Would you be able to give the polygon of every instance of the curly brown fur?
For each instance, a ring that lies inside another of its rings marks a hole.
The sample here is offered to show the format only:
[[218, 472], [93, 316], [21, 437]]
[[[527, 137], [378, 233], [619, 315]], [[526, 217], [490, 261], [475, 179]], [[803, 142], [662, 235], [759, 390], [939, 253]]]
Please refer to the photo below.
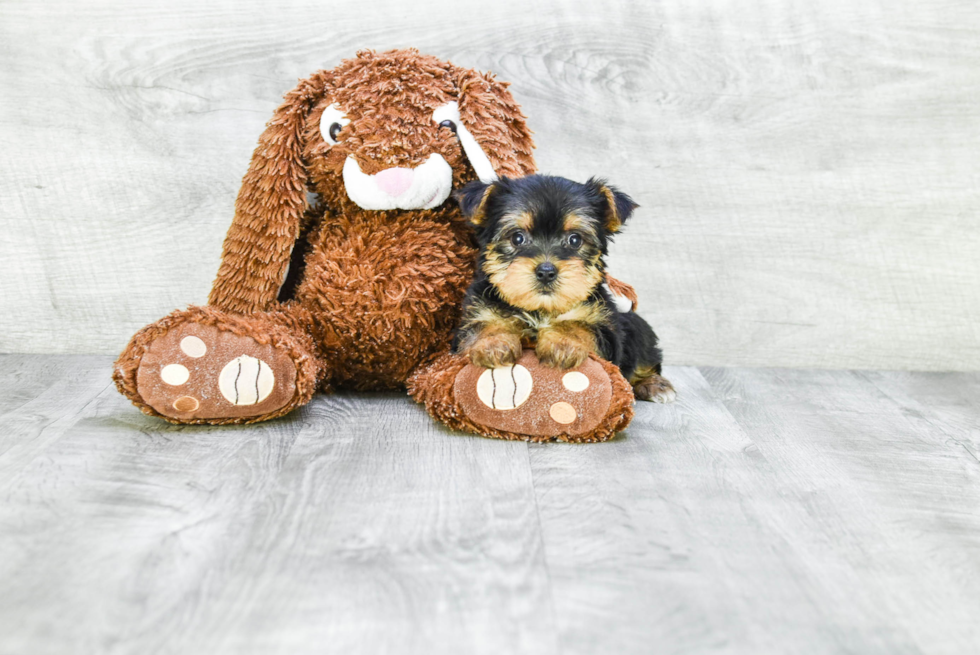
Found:
[[[449, 102], [458, 102], [460, 119], [476, 138], [497, 172], [513, 175], [533, 173], [532, 142], [521, 111], [504, 84], [490, 75], [458, 67], [410, 49], [379, 53], [366, 51], [330, 70], [319, 71], [290, 91], [262, 134], [237, 199], [234, 218], [224, 244], [222, 262], [210, 296], [210, 308], [245, 317], [260, 311], [275, 317], [286, 299], [304, 308], [311, 320], [296, 329], [318, 345], [328, 383], [361, 389], [398, 388], [422, 361], [448, 346], [474, 263], [472, 234], [455, 203], [447, 201], [432, 209], [364, 210], [349, 198], [342, 169], [350, 156], [367, 175], [392, 167], [415, 167], [437, 153], [451, 166], [453, 187], [476, 179], [476, 174], [453, 131], [433, 122], [432, 111]], [[327, 142], [319, 129], [320, 116], [329, 105], [341, 106], [348, 120], [334, 145]], [[119, 361], [122, 368], [138, 368], [140, 353], [128, 348]], [[166, 320], [148, 328], [147, 340], [167, 329]], [[315, 207], [307, 206], [307, 190], [317, 193], [321, 202]], [[298, 255], [293, 272], [286, 276], [294, 250]]]
[[[329, 390], [329, 385], [322, 383], [324, 363], [309, 330], [311, 320], [308, 311], [290, 302], [278, 311], [259, 312], [246, 316], [235, 315], [213, 307], [193, 306], [185, 310], [178, 310], [158, 321], [143, 328], [133, 336], [114, 366], [113, 379], [119, 392], [128, 398], [145, 414], [159, 417], [174, 423], [240, 424], [266, 420], [280, 416], [308, 402], [317, 390]], [[178, 420], [161, 414], [144, 402], [137, 389], [137, 375], [142, 355], [157, 337], [185, 323], [196, 323], [213, 326], [240, 336], [248, 336], [262, 344], [271, 344], [286, 351], [297, 369], [296, 394], [291, 402], [273, 412], [253, 417], [216, 419]]]
[[[458, 101], [461, 119], [483, 148], [499, 175], [523, 175], [534, 171], [533, 144], [522, 113], [506, 87], [491, 75], [458, 67], [412, 50], [398, 50], [382, 53], [363, 51], [331, 70], [317, 72], [288, 93], [261, 136], [239, 194], [233, 223], [224, 244], [222, 263], [209, 300], [209, 304], [240, 313], [268, 308], [276, 299], [303, 216], [308, 188], [319, 194], [326, 208], [327, 219], [341, 215], [355, 220], [369, 216], [380, 222], [405, 222], [421, 218], [443, 223], [462, 218], [452, 202], [430, 210], [366, 211], [357, 206], [346, 194], [342, 173], [345, 158], [352, 155], [366, 175], [391, 167], [416, 167], [434, 153], [442, 154], [453, 170], [454, 188], [477, 178], [452, 131], [433, 123], [432, 111], [450, 101]], [[342, 107], [351, 124], [345, 126], [336, 145], [326, 143], [318, 126], [324, 110], [333, 103]], [[469, 243], [468, 231], [458, 225], [446, 231], [465, 246]], [[361, 233], [370, 234], [370, 226], [359, 225]]]
[[562, 369], [575, 368], [594, 352], [616, 364], [629, 380], [636, 371], [648, 372], [636, 381], [646, 380], [639, 397], [647, 400], [654, 383], [653, 374], [659, 375], [662, 358], [655, 334], [646, 322], [632, 311], [620, 314], [602, 284], [606, 281], [604, 259], [611, 236], [619, 231], [637, 205], [626, 195], [593, 178], [583, 185], [559, 177], [533, 175], [519, 179], [502, 179], [491, 184], [473, 182], [456, 194], [475, 229], [480, 248], [476, 275], [464, 301], [463, 318], [454, 338], [455, 351], [469, 356], [475, 365], [489, 366], [487, 358], [470, 346], [498, 333], [501, 325], [510, 325], [510, 331], [534, 342], [540, 363]]
[[[475, 252], [472, 231], [455, 202], [444, 202], [429, 209], [367, 210], [352, 201], [345, 186], [343, 168], [350, 158], [366, 176], [394, 167], [415, 168], [437, 153], [450, 167], [452, 189], [478, 179], [455, 131], [433, 120], [433, 111], [449, 102], [458, 102], [459, 122], [472, 134], [497, 174], [516, 177], [534, 173], [533, 143], [522, 112], [504, 84], [491, 75], [460, 67], [408, 49], [379, 53], [368, 50], [299, 82], [276, 111], [259, 139], [235, 205], [235, 215], [223, 247], [221, 264], [207, 306], [174, 313], [139, 332], [120, 356], [114, 376], [121, 391], [147, 413], [156, 413], [141, 400], [134, 376], [148, 344], [185, 321], [210, 322], [258, 339], [271, 338], [298, 362], [297, 398], [273, 414], [278, 416], [307, 401], [316, 387], [342, 386], [363, 389], [400, 387], [422, 367], [444, 361], [468, 282], [472, 278]], [[328, 142], [321, 131], [321, 118], [330, 106], [339, 107], [349, 123], [336, 126], [336, 143]], [[308, 191], [318, 195], [318, 204], [307, 204]], [[205, 418], [188, 422], [241, 422]], [[411, 387], [419, 399], [426, 392], [416, 384]]]
[[609, 408], [602, 422], [587, 435], [573, 436], [562, 430], [551, 436], [533, 436], [502, 431], [476, 423], [467, 417], [454, 393], [454, 381], [462, 369], [470, 363], [467, 357], [446, 352], [440, 355], [429, 364], [417, 370], [408, 380], [409, 393], [419, 402], [423, 403], [429, 413], [450, 428], [493, 438], [537, 442], [552, 440], [577, 443], [588, 443], [608, 441], [628, 426], [634, 415], [634, 395], [630, 385], [616, 366], [591, 354], [609, 376], [612, 386], [612, 396]]

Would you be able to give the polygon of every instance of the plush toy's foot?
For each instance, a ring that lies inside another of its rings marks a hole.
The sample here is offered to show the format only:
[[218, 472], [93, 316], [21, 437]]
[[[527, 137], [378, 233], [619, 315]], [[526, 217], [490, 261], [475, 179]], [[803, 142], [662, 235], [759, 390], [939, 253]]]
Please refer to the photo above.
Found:
[[653, 374], [635, 382], [633, 386], [634, 394], [637, 399], [650, 401], [660, 403], [668, 403], [673, 402], [676, 398], [676, 392], [670, 382], [665, 378], [657, 374]]
[[444, 354], [409, 380], [409, 392], [436, 417], [451, 427], [497, 438], [542, 441], [553, 439], [578, 442], [607, 440], [626, 427], [632, 417], [633, 393], [616, 366], [593, 356], [576, 369], [562, 370], [541, 365], [533, 351], [527, 348], [515, 365], [489, 369], [475, 366], [462, 356]]
[[253, 417], [270, 413], [288, 404], [295, 394], [296, 367], [286, 352], [269, 344], [260, 344], [250, 337], [237, 335], [215, 326], [190, 323], [173, 329], [156, 339], [143, 355], [137, 374], [137, 390], [144, 401], [162, 415], [180, 420]]
[[279, 416], [308, 400], [316, 385], [316, 364], [309, 356], [302, 334], [292, 334], [282, 314], [232, 316], [211, 308], [193, 308], [183, 312], [177, 312], [137, 333], [117, 363], [114, 377], [120, 390], [145, 412], [179, 423], [237, 423], [259, 421]]

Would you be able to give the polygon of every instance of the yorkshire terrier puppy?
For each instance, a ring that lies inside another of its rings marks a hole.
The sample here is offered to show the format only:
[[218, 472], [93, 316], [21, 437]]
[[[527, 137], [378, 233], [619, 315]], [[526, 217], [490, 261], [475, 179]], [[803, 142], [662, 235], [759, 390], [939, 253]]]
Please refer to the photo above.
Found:
[[654, 330], [635, 312], [619, 312], [605, 286], [605, 257], [609, 241], [637, 207], [630, 197], [594, 177], [583, 185], [560, 177], [534, 175], [518, 179], [503, 178], [490, 184], [474, 181], [455, 194], [464, 215], [473, 226], [479, 247], [477, 274], [464, 300], [462, 321], [453, 339], [453, 351], [467, 355], [475, 365], [490, 368], [513, 364], [521, 355], [524, 344], [533, 344], [540, 363], [563, 369], [578, 367], [592, 352], [617, 365], [633, 386], [636, 398], [670, 403], [675, 394], [672, 385], [660, 375], [662, 356]]

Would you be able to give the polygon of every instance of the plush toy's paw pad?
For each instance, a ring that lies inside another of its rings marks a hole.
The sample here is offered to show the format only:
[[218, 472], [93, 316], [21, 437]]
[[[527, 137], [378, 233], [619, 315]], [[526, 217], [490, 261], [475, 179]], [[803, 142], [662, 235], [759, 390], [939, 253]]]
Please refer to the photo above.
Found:
[[588, 359], [573, 370], [562, 370], [545, 366], [539, 362], [533, 350], [526, 349], [515, 365], [488, 369], [469, 364], [460, 371], [454, 382], [454, 394], [466, 416], [474, 422], [495, 429], [541, 439], [566, 435], [572, 438], [592, 432], [608, 412], [612, 396], [612, 385], [608, 374], [595, 360]]
[[137, 389], [144, 402], [164, 416], [181, 420], [258, 417], [285, 406], [294, 396], [296, 389], [296, 366], [286, 352], [269, 344], [261, 344], [248, 336], [235, 334], [213, 326], [194, 323], [186, 323], [177, 326], [153, 342], [142, 357], [137, 374]]
[[634, 394], [637, 399], [650, 401], [660, 403], [668, 403], [673, 402], [676, 398], [676, 392], [670, 382], [661, 376], [657, 375], [653, 375], [636, 382], [633, 387], [634, 389]]
[[499, 410], [510, 410], [518, 408], [526, 402], [530, 395], [533, 385], [532, 376], [526, 367], [518, 364], [484, 369], [477, 381], [476, 390], [478, 398], [486, 406]]

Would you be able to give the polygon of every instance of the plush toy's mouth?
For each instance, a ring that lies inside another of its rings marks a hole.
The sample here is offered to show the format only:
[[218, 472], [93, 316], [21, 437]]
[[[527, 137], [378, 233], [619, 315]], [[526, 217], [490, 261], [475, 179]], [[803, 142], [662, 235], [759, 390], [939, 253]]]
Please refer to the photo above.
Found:
[[361, 208], [367, 210], [412, 209], [431, 209], [443, 203], [449, 196], [452, 186], [452, 168], [440, 154], [432, 154], [419, 166], [413, 169], [396, 167], [385, 169], [373, 175], [364, 174], [354, 156], [348, 155], [343, 168], [343, 180], [348, 197]]

